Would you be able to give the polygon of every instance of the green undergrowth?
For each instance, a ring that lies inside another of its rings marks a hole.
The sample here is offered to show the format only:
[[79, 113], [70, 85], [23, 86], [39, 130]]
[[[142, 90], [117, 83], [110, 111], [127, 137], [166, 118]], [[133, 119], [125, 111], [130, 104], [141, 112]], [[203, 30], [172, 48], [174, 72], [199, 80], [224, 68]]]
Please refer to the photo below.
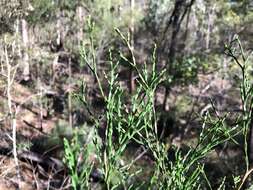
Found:
[[[92, 133], [85, 143], [78, 140], [78, 134], [83, 130], [79, 130], [75, 134], [72, 140], [64, 140], [65, 153], [64, 160], [69, 170], [73, 189], [92, 189], [91, 181], [92, 175], [95, 169], [99, 174], [101, 187], [106, 190], [117, 189], [139, 189], [184, 190], [207, 189], [242, 189], [247, 182], [247, 174], [252, 172], [249, 165], [248, 150], [247, 142], [252, 112], [251, 113], [252, 105], [253, 89], [251, 84], [248, 79], [247, 70], [248, 60], [243, 50], [237, 36], [226, 48], [226, 54], [234, 60], [239, 68], [242, 76], [240, 81], [241, 97], [243, 108], [243, 112], [237, 115], [235, 125], [230, 125], [227, 123], [228, 113], [221, 116], [209, 113], [208, 110], [198, 117], [202, 122], [201, 130], [193, 144], [188, 146], [184, 151], [179, 147], [169, 145], [160, 139], [158, 132], [157, 123], [159, 113], [156, 112], [154, 101], [155, 95], [158, 85], [167, 79], [166, 70], [157, 71], [156, 54], [156, 46], [151, 57], [152, 63], [141, 66], [136, 63], [133, 50], [130, 44], [130, 38], [117, 29], [115, 31], [128, 49], [130, 58], [122, 52], [118, 52], [116, 58], [114, 51], [109, 51], [109, 58], [108, 62], [110, 69], [108, 73], [103, 73], [108, 87], [105, 88], [98, 72], [95, 56], [96, 47], [93, 42], [93, 31], [94, 25], [90, 21], [89, 26], [90, 41], [81, 48], [81, 56], [85, 64], [91, 71], [94, 75], [98, 89], [105, 105], [104, 112], [98, 115], [88, 111], [93, 121], [94, 125], [90, 128]], [[244, 173], [236, 174], [231, 177], [225, 176], [219, 176], [220, 182], [214, 185], [210, 179], [208, 166], [205, 161], [213, 152], [218, 147], [227, 142], [231, 142], [235, 144], [239, 144], [236, 140], [237, 135], [243, 135], [243, 141], [242, 146], [245, 154], [244, 159], [245, 164]], [[136, 80], [137, 87], [134, 93], [128, 98], [126, 98], [128, 93], [121, 85], [118, 78], [119, 61], [116, 60], [125, 60], [138, 76]], [[80, 92], [74, 96], [89, 110], [91, 105], [87, 100], [85, 84], [80, 85]], [[132, 145], [142, 148], [140, 149], [136, 148], [136, 152], [129, 153], [128, 147]], [[215, 106], [212, 106], [212, 113], [215, 113]], [[245, 174], [246, 177], [240, 177]], [[141, 150], [138, 154], [137, 150]]]

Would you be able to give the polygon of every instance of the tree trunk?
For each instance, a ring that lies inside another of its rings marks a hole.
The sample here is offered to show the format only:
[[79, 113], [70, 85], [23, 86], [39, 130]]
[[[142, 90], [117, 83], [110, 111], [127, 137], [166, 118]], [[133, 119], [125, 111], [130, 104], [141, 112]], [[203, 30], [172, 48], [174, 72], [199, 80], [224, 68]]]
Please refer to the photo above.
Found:
[[190, 8], [187, 14], [186, 22], [185, 31], [182, 39], [184, 40], [184, 45], [183, 49], [184, 51], [187, 45], [187, 41], [189, 29], [189, 25], [190, 19], [191, 10]]
[[165, 89], [165, 94], [163, 104], [163, 111], [167, 112], [168, 110], [169, 112], [169, 108], [167, 104], [167, 100], [169, 95], [170, 90], [169, 87], [166, 86]]
[[253, 119], [252, 117], [249, 131], [248, 138], [248, 153], [249, 163], [250, 169], [253, 165]]
[[[168, 25], [171, 25], [172, 27], [172, 33], [170, 42], [168, 58], [169, 62], [169, 64], [167, 64], [168, 73], [170, 76], [174, 76], [175, 74], [174, 62], [176, 54], [177, 41], [177, 37], [181, 27], [181, 25], [188, 11], [190, 11], [191, 7], [193, 4], [195, 0], [191, 0], [191, 1], [188, 5], [186, 1], [187, 0], [176, 0], [175, 3], [174, 9], [170, 18]], [[169, 95], [170, 87], [166, 85], [165, 87], [166, 89], [164, 99], [163, 106], [164, 110], [166, 108], [167, 100], [167, 99]], [[167, 28], [166, 31], [168, 28], [167, 26]]]
[[83, 39], [84, 35], [83, 31], [84, 23], [85, 16], [84, 9], [82, 6], [77, 6], [76, 11], [77, 21], [77, 25], [79, 30], [78, 31], [77, 37], [79, 48], [81, 45], [81, 43]]
[[23, 74], [23, 79], [24, 81], [28, 81], [30, 78], [29, 60], [28, 48], [29, 44], [28, 29], [28, 25], [26, 20], [25, 19], [21, 19], [21, 28], [22, 40], [23, 46], [22, 50], [23, 48], [22, 58]]
[[71, 58], [69, 56], [68, 63], [68, 76], [69, 74], [68, 83], [69, 83], [68, 86], [68, 109], [69, 121], [69, 125], [72, 129], [73, 125], [72, 109], [72, 88], [71, 90], [72, 76], [71, 62]]
[[205, 42], [206, 42], [205, 46], [206, 50], [208, 50], [210, 45], [210, 41], [211, 27], [213, 25], [213, 21], [215, 6], [215, 4], [212, 4], [214, 5], [210, 8], [212, 9], [207, 12], [208, 16], [207, 30], [206, 34], [206, 38]]
[[60, 47], [62, 42], [61, 39], [62, 41], [61, 30], [61, 12], [59, 12], [57, 16], [56, 32], [57, 33], [56, 44], [57, 47]]
[[[135, 0], [130, 0], [131, 14], [131, 20], [129, 28], [130, 38], [130, 43], [132, 51], [134, 52], [134, 17], [133, 13], [134, 13]], [[133, 68], [131, 67], [129, 76], [130, 86], [129, 84], [130, 88], [129, 88], [130, 90], [130, 94], [132, 94], [135, 90], [134, 72]]]

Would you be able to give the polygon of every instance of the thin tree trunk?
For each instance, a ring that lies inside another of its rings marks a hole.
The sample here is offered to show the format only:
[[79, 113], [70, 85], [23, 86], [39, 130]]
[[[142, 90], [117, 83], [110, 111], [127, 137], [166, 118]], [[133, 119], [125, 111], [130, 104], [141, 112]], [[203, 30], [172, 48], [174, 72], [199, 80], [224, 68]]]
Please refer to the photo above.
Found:
[[36, 64], [37, 72], [37, 89], [39, 92], [39, 101], [40, 113], [40, 117], [38, 117], [38, 122], [40, 127], [40, 131], [43, 132], [43, 89], [41, 80], [40, 71], [41, 67], [40, 64]]
[[169, 111], [169, 107], [167, 105], [167, 101], [169, 94], [170, 90], [169, 87], [166, 86], [165, 88], [165, 92], [163, 104], [163, 110], [165, 111]]
[[[177, 37], [181, 27], [181, 25], [188, 11], [190, 11], [191, 7], [195, 1], [196, 0], [191, 0], [191, 1], [187, 6], [186, 1], [187, 0], [176, 0], [173, 12], [170, 18], [168, 25], [172, 25], [172, 33], [170, 42], [168, 58], [169, 62], [167, 65], [168, 72], [170, 76], [174, 76], [175, 74], [174, 61], [175, 61], [177, 42]], [[170, 88], [169, 86], [165, 86], [166, 89], [164, 99], [163, 106], [165, 112], [166, 110], [167, 99], [169, 95]]]
[[189, 26], [191, 11], [191, 10], [190, 8], [187, 14], [186, 22], [185, 31], [183, 36], [184, 44], [183, 50], [185, 50], [187, 47], [187, 41], [189, 30]]
[[249, 163], [250, 169], [253, 165], [253, 118], [251, 118], [251, 122], [248, 136], [248, 153]]
[[52, 39], [51, 38], [51, 42], [50, 46], [52, 52], [55, 53], [54, 58], [51, 69], [51, 74], [50, 72], [51, 78], [50, 85], [54, 85], [54, 83], [56, 80], [57, 76], [55, 72], [58, 66], [58, 62], [60, 54], [59, 51], [61, 51], [63, 47], [62, 42], [61, 24], [61, 11], [59, 10], [56, 15], [57, 20], [56, 23], [56, 40], [54, 35]]
[[210, 45], [210, 39], [211, 31], [211, 27], [213, 24], [213, 18], [214, 14], [215, 4], [211, 7], [211, 9], [212, 10], [208, 11], [208, 20], [207, 27], [206, 38], [205, 42], [206, 42], [205, 46], [206, 50], [208, 50]]
[[28, 48], [29, 44], [28, 29], [28, 25], [26, 20], [25, 19], [21, 19], [21, 29], [22, 37], [23, 49], [22, 47], [23, 51], [22, 58], [23, 64], [22, 62], [23, 70], [23, 79], [24, 81], [28, 81], [30, 79], [30, 75], [29, 60]]
[[17, 173], [18, 181], [18, 187], [20, 186], [21, 178], [20, 174], [20, 170], [18, 161], [17, 152], [17, 140], [16, 135], [17, 131], [16, 118], [16, 111], [17, 110], [13, 111], [12, 100], [12, 96], [11, 92], [12, 86], [13, 81], [12, 80], [13, 77], [11, 73], [12, 68], [10, 62], [9, 63], [8, 53], [6, 48], [6, 46], [4, 50], [5, 52], [5, 58], [7, 69], [7, 94], [8, 110], [9, 116], [12, 129], [12, 138], [11, 138], [13, 146], [12, 148], [15, 165]]
[[83, 31], [84, 23], [85, 16], [84, 13], [84, 8], [81, 6], [77, 6], [76, 11], [77, 21], [77, 25], [79, 29], [78, 32], [77, 36], [78, 40], [78, 42], [79, 48], [81, 45], [81, 43], [83, 39], [84, 35]]
[[56, 30], [57, 36], [56, 41], [56, 45], [59, 46], [61, 45], [61, 38], [62, 40], [61, 31], [61, 21], [60, 16], [61, 18], [61, 12], [59, 12], [57, 16], [58, 17], [57, 20], [56, 28], [57, 32]]
[[[130, 43], [132, 51], [134, 52], [134, 14], [133, 16], [135, 4], [135, 0], [130, 0], [131, 14], [131, 20], [129, 28], [130, 38]], [[135, 90], [134, 72], [133, 68], [131, 66], [130, 71], [129, 77], [130, 85], [130, 94], [132, 94]]]
[[71, 66], [71, 58], [69, 58], [68, 61], [68, 72], [69, 76], [68, 83], [68, 106], [69, 122], [69, 126], [72, 127], [73, 125], [72, 109], [72, 99], [71, 95], [72, 97], [71, 88], [72, 73]]

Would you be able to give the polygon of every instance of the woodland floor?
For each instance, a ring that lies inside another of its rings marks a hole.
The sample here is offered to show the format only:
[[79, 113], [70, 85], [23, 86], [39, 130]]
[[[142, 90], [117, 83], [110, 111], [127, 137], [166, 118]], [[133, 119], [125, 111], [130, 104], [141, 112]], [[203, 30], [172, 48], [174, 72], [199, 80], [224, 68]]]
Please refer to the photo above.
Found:
[[[17, 124], [17, 140], [19, 164], [19, 168], [21, 179], [20, 190], [45, 189], [69, 189], [70, 181], [62, 161], [62, 154], [63, 150], [62, 139], [67, 134], [60, 134], [58, 127], [62, 121], [68, 120], [63, 113], [55, 112], [48, 117], [48, 110], [42, 109], [32, 101], [39, 98], [40, 94], [34, 92], [33, 88], [14, 82], [13, 87], [12, 98], [17, 110], [16, 120]], [[232, 118], [240, 108], [240, 104], [239, 95], [239, 88], [233, 88], [231, 82], [213, 74], [208, 75], [200, 74], [198, 84], [182, 88], [173, 88], [167, 104], [177, 106], [168, 109], [174, 109], [178, 119], [176, 124], [180, 129], [180, 138], [177, 132], [171, 135], [171, 143], [182, 147], [186, 147], [192, 144], [196, 141], [196, 135], [199, 131], [201, 124], [200, 120], [198, 119], [200, 114], [211, 108], [210, 99], [212, 99], [217, 109], [218, 114], [222, 115], [226, 112], [231, 112]], [[12, 130], [7, 119], [0, 122], [0, 190], [12, 190], [17, 189], [18, 179], [14, 160], [12, 156], [12, 143], [11, 138]], [[207, 170], [210, 168], [209, 176], [214, 182], [214, 184], [220, 184], [220, 178], [216, 175], [232, 177], [232, 172], [241, 170], [239, 164], [242, 152], [238, 147], [231, 145], [225, 145], [212, 152], [205, 161]], [[149, 166], [152, 162], [148, 155], [143, 155], [134, 166], [148, 168], [139, 178], [140, 180], [149, 175], [150, 170], [148, 170]], [[5, 90], [0, 88], [0, 118], [5, 117], [6, 101]], [[126, 159], [131, 155], [135, 157], [142, 152], [140, 147], [133, 147], [127, 151], [134, 154], [126, 154]], [[163, 89], [158, 89], [157, 98], [158, 106], [163, 101]], [[95, 182], [94, 189], [99, 189]], [[86, 80], [91, 81], [91, 79]]]

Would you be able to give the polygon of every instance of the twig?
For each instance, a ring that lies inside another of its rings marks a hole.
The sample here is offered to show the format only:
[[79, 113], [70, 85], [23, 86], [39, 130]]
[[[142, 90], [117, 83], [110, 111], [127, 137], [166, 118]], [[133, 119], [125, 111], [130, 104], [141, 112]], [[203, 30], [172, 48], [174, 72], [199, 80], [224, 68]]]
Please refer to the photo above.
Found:
[[242, 180], [240, 185], [237, 190], [240, 190], [243, 186], [245, 182], [249, 175], [253, 172], [253, 168], [252, 168], [246, 172]]
[[28, 126], [37, 131], [46, 136], [47, 136], [49, 135], [41, 130], [39, 129], [41, 128], [38, 128], [32, 124], [25, 120], [22, 121]]

